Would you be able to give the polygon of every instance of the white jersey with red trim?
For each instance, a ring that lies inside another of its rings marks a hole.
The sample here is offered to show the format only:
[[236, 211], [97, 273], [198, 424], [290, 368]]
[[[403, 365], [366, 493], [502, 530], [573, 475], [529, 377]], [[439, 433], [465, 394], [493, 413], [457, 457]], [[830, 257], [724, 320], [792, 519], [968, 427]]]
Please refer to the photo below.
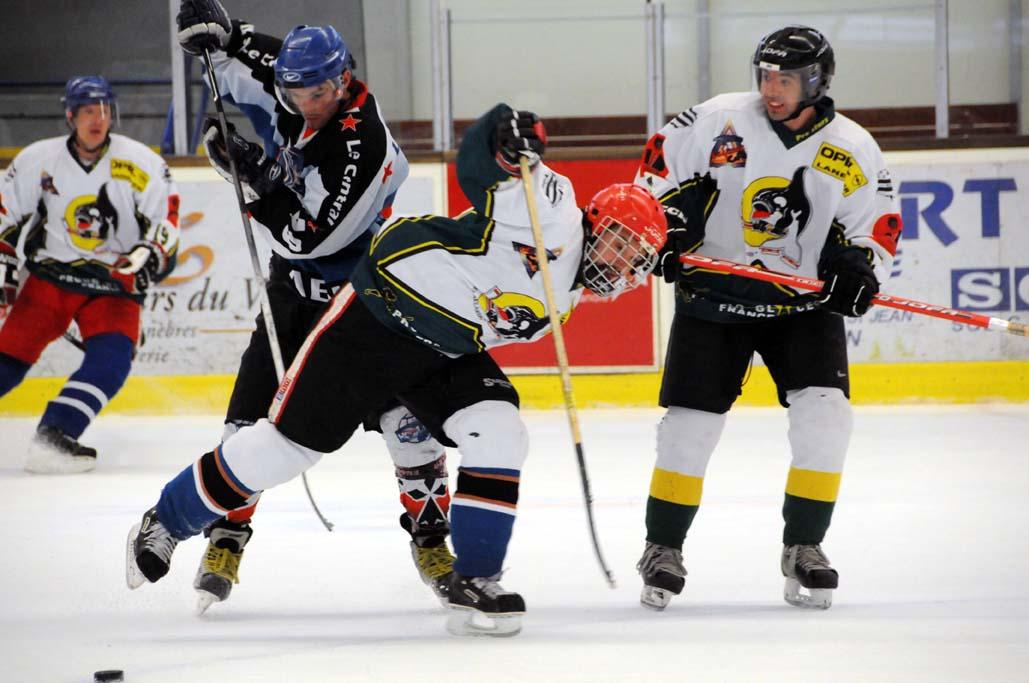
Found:
[[164, 159], [144, 145], [119, 134], [111, 134], [104, 153], [93, 166], [84, 166], [72, 152], [70, 137], [50, 138], [31, 144], [15, 157], [0, 183], [0, 239], [15, 247], [21, 240], [29, 271], [69, 290], [95, 294], [137, 295], [109, 276], [114, 262], [140, 242], [147, 242], [167, 255], [171, 270], [179, 241], [178, 217], [179, 197]]
[[[831, 98], [819, 101], [813, 122], [799, 133], [767, 119], [760, 94], [753, 92], [721, 94], [676, 116], [649, 141], [636, 180], [667, 205], [679, 207], [690, 222], [701, 221], [705, 227], [704, 238], [696, 253], [812, 278], [817, 277], [821, 259], [843, 248], [866, 248], [880, 283], [888, 278], [901, 227], [892, 180], [878, 145], [867, 131], [847, 117], [835, 112]], [[817, 295], [798, 293], [786, 287], [688, 268], [681, 282], [695, 299], [688, 304], [693, 314], [713, 320], [773, 317], [811, 309]]]

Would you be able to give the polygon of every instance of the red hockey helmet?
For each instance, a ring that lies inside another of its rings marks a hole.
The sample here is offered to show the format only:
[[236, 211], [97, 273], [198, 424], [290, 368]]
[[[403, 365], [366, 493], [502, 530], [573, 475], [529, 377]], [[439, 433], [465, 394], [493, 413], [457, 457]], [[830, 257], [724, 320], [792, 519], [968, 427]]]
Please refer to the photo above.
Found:
[[583, 280], [586, 286], [598, 296], [614, 297], [645, 282], [657, 263], [658, 253], [666, 241], [667, 223], [661, 204], [643, 187], [627, 183], [612, 185], [599, 191], [584, 210], [584, 224], [588, 231], [584, 253]]

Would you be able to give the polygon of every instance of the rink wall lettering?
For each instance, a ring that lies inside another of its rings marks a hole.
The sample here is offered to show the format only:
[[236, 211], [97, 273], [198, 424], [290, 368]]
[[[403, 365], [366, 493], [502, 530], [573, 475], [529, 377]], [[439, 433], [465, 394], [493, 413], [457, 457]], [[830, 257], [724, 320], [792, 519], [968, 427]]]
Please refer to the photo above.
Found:
[[[906, 228], [885, 292], [1014, 320], [1029, 318], [1029, 149], [990, 149], [887, 153]], [[179, 263], [171, 277], [148, 295], [144, 305], [144, 340], [126, 388], [108, 407], [113, 412], [183, 412], [222, 412], [257, 310], [257, 293], [231, 187], [208, 168], [174, 168], [182, 197], [182, 244]], [[855, 402], [861, 403], [931, 400], [950, 402], [989, 400], [1029, 401], [1029, 343], [1023, 338], [986, 332], [896, 310], [874, 309], [866, 317], [846, 321]], [[590, 296], [575, 312], [565, 330], [575, 377], [578, 400], [584, 405], [654, 405], [672, 308], [671, 288], [655, 282], [609, 303]], [[529, 407], [559, 406], [561, 401], [559, 382], [552, 376], [554, 352], [548, 337], [538, 344], [505, 346], [495, 356], [513, 376]], [[397, 199], [395, 214], [456, 213], [468, 206], [457, 185], [452, 164], [417, 163]], [[60, 339], [49, 347], [23, 386], [0, 401], [0, 414], [38, 413], [82, 358], [78, 350]], [[581, 204], [602, 186], [632, 177], [636, 163], [633, 159], [555, 160], [551, 165], [572, 179]], [[760, 360], [740, 402], [768, 406], [776, 399]], [[268, 249], [258, 240], [262, 263], [267, 261]]]

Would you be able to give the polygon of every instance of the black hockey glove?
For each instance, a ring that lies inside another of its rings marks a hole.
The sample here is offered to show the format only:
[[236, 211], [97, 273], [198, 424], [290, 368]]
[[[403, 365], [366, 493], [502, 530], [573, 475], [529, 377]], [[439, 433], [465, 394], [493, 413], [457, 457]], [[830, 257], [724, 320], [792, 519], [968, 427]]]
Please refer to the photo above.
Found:
[[130, 294], [146, 294], [151, 285], [156, 281], [166, 268], [168, 263], [167, 256], [151, 243], [145, 242], [139, 242], [131, 250], [118, 258], [113, 267], [113, 273]]
[[178, 40], [183, 50], [195, 56], [201, 56], [206, 48], [210, 51], [225, 50], [228, 45], [232, 27], [229, 15], [218, 0], [182, 0], [177, 17]]
[[879, 292], [879, 284], [869, 260], [869, 250], [854, 247], [843, 250], [819, 267], [819, 276], [825, 282], [819, 301], [821, 308], [844, 316], [857, 317], [862, 316], [870, 307], [874, 296]]
[[664, 206], [664, 211], [667, 223], [667, 240], [659, 254], [657, 264], [653, 272], [655, 276], [661, 277], [668, 283], [675, 283], [682, 270], [682, 265], [679, 261], [680, 254], [693, 252], [702, 244], [704, 237], [704, 229], [691, 226], [686, 218], [678, 208], [670, 206]]
[[14, 247], [5, 242], [0, 242], [0, 307], [11, 306], [14, 302], [17, 293], [19, 278], [19, 267], [17, 255]]
[[544, 124], [534, 112], [512, 110], [509, 116], [505, 116], [498, 124], [495, 133], [497, 163], [507, 173], [514, 176], [520, 175], [520, 157], [526, 157], [531, 169], [541, 160], [545, 150], [547, 139]]
[[[214, 169], [226, 179], [233, 183], [229, 158], [235, 161], [237, 173], [244, 190], [245, 201], [250, 202], [273, 192], [280, 187], [285, 186], [288, 179], [292, 178], [295, 182], [299, 182], [299, 169], [295, 167], [295, 163], [290, 166], [292, 172], [284, 172], [282, 167], [273, 160], [268, 158], [259, 144], [247, 140], [237, 133], [233, 124], [228, 124], [229, 138], [227, 144], [223, 137], [218, 119], [209, 116], [204, 123], [204, 134], [202, 138], [206, 153]], [[292, 162], [298, 162], [302, 166], [302, 156], [298, 160], [290, 157]]]

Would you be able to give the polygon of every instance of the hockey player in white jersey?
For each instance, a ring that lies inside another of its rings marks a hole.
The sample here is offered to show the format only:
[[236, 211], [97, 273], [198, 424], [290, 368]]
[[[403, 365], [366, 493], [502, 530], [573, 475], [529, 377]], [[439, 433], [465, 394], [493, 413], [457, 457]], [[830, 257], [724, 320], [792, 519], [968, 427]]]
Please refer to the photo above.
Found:
[[599, 296], [612, 297], [647, 280], [665, 240], [665, 218], [657, 201], [647, 191], [628, 183], [600, 191], [583, 211], [577, 207], [571, 182], [540, 162], [546, 135], [536, 116], [499, 104], [467, 130], [458, 155], [458, 179], [473, 208], [455, 219], [439, 216], [404, 217], [386, 224], [302, 346], [279, 388], [267, 419], [243, 429], [166, 484], [158, 502], [130, 532], [127, 549], [127, 581], [131, 588], [160, 579], [168, 570], [175, 544], [197, 533], [217, 515], [244, 505], [253, 494], [291, 479], [346, 442], [369, 409], [396, 395], [438, 439], [455, 443], [462, 458], [451, 508], [451, 532], [456, 558], [450, 587], [448, 628], [456, 634], [515, 635], [526, 605], [520, 595], [503, 589], [498, 582], [515, 518], [521, 470], [528, 451], [527, 433], [519, 415], [517, 392], [486, 350], [503, 344], [534, 341], [549, 333], [549, 322], [525, 196], [516, 170], [522, 154], [533, 164], [532, 179], [553, 280], [554, 301], [562, 318], [569, 316], [586, 286]]
[[[638, 567], [643, 579], [642, 604], [661, 610], [685, 587], [682, 544], [700, 504], [705, 471], [755, 352], [760, 353], [776, 384], [780, 403], [788, 409], [792, 461], [785, 489], [782, 571], [786, 579], [785, 600], [796, 606], [828, 608], [839, 577], [820, 547], [831, 519], [852, 427], [844, 317], [864, 315], [889, 272], [901, 228], [889, 172], [874, 140], [861, 126], [836, 112], [827, 92], [835, 69], [833, 51], [823, 35], [807, 26], [789, 26], [766, 35], [752, 56], [758, 92], [726, 93], [682, 112], [648, 141], [636, 181], [661, 200], [669, 216], [669, 240], [659, 268], [666, 280], [676, 283], [676, 307], [659, 402], [668, 409], [659, 426], [656, 461], [647, 504], [645, 550]], [[678, 254], [691, 252], [826, 281], [823, 292], [809, 294], [776, 285], [679, 265]]]
[[[7, 309], [0, 335], [0, 397], [18, 385], [49, 343], [61, 336], [74, 319], [83, 338], [84, 353], [81, 365], [46, 408], [29, 449], [25, 470], [37, 473], [75, 473], [94, 469], [98, 452], [78, 442], [78, 438], [123, 385], [129, 373], [140, 330], [140, 307], [149, 287], [167, 276], [175, 266], [179, 235], [178, 220], [179, 198], [164, 160], [144, 145], [110, 131], [116, 116], [116, 96], [108, 82], [100, 76], [82, 76], [67, 81], [63, 102], [70, 135], [34, 142], [16, 156], [0, 183], [0, 309]], [[20, 253], [29, 273], [18, 291]]]

